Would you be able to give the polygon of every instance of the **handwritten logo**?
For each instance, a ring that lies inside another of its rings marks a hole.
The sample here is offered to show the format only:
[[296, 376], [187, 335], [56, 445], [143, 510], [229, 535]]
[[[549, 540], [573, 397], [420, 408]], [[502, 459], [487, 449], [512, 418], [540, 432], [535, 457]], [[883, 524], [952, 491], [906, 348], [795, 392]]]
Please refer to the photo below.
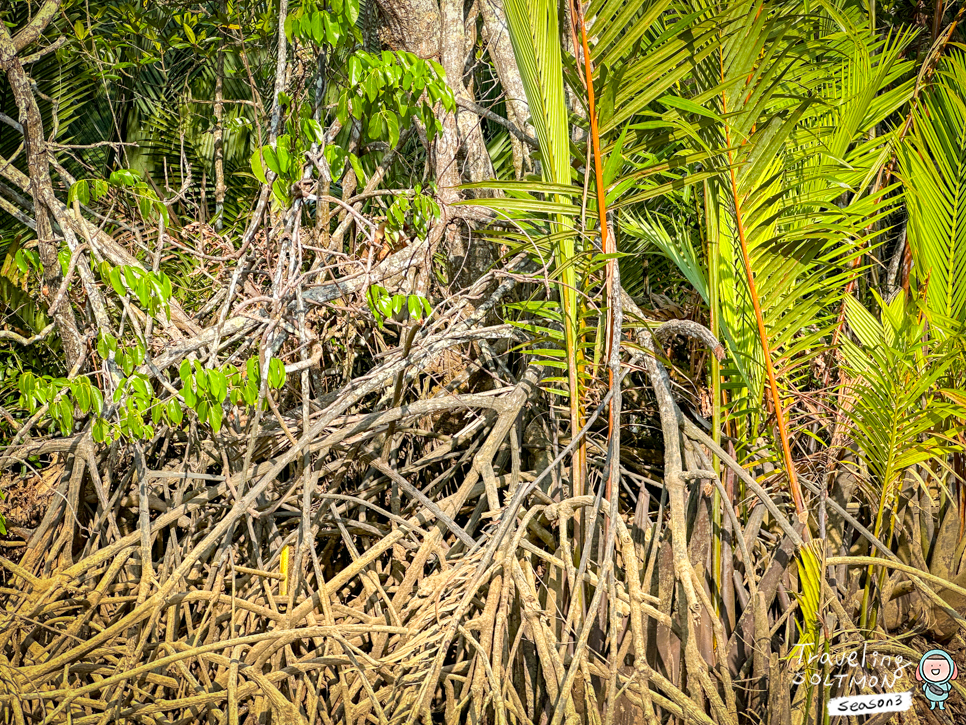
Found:
[[[827, 710], [830, 717], [865, 715], [892, 712], [904, 712], [912, 707], [912, 692], [890, 692], [903, 678], [905, 669], [914, 663], [900, 655], [892, 656], [869, 650], [867, 641], [861, 651], [839, 651], [836, 655], [829, 652], [814, 653], [804, 658], [804, 646], [799, 653], [799, 666], [807, 662], [808, 669], [820, 665], [830, 670], [824, 677], [816, 671], [808, 675], [802, 670], [794, 679], [795, 684], [808, 683], [812, 685], [823, 684], [827, 687], [836, 687], [844, 691], [860, 689], [871, 690], [886, 689], [882, 694], [855, 695], [833, 698], [828, 701]], [[883, 674], [870, 674], [870, 668]]]

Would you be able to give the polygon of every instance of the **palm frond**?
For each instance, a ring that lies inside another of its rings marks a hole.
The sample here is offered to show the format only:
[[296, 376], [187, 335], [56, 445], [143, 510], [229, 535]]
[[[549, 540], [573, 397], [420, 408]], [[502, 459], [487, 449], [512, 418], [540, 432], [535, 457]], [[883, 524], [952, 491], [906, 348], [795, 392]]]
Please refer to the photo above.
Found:
[[948, 333], [966, 324], [966, 285], [962, 285], [962, 272], [966, 267], [966, 54], [956, 51], [948, 56], [938, 71], [935, 84], [926, 91], [914, 116], [914, 127], [900, 151], [901, 172], [908, 191], [908, 241], [914, 262], [914, 277], [920, 288], [925, 289], [926, 307], [935, 326]]
[[[861, 17], [789, 3], [738, 1], [717, 8], [697, 1], [662, 15], [640, 41], [673, 43], [685, 36], [700, 49], [689, 62], [694, 84], [682, 84], [657, 96], [658, 103], [641, 110], [653, 120], [635, 124], [639, 132], [625, 147], [627, 157], [644, 159], [650, 151], [674, 148], [664, 173], [671, 176], [675, 165], [693, 173], [677, 173], [677, 187], [707, 178], [702, 197], [710, 256], [706, 276], [716, 287], [701, 294], [715, 306], [711, 316], [719, 322], [739, 379], [726, 382], [748, 406], [732, 410], [737, 416], [750, 411], [755, 438], [761, 421], [759, 402], [767, 385], [775, 407], [784, 408], [790, 384], [808, 360], [820, 351], [857, 259], [877, 238], [868, 231], [896, 201], [873, 199], [859, 193], [892, 137], [871, 136], [879, 124], [909, 97], [912, 81], [905, 80], [911, 65], [899, 56], [911, 36], [899, 33], [881, 40]], [[700, 281], [694, 266], [700, 255], [677, 255], [676, 261], [693, 285]], [[713, 18], [714, 40], [704, 33], [702, 23]], [[683, 159], [702, 154], [699, 168]], [[661, 66], [652, 75], [668, 72]]]
[[[544, 182], [563, 187], [571, 187], [571, 155], [567, 105], [564, 90], [564, 75], [557, 4], [551, 0], [506, 0], [505, 7], [511, 42], [520, 72], [540, 150], [541, 171]], [[578, 278], [573, 264], [576, 254], [575, 239], [569, 217], [579, 211], [568, 194], [552, 193], [549, 201], [539, 202], [531, 196], [520, 208], [535, 211], [533, 204], [541, 207], [537, 212], [553, 216], [559, 235], [553, 249], [555, 267], [559, 276], [559, 293], [563, 317], [565, 348], [567, 352], [570, 395], [571, 425], [576, 431], [581, 423], [580, 381], [582, 357], [579, 342]], [[500, 200], [505, 204], [514, 200]]]

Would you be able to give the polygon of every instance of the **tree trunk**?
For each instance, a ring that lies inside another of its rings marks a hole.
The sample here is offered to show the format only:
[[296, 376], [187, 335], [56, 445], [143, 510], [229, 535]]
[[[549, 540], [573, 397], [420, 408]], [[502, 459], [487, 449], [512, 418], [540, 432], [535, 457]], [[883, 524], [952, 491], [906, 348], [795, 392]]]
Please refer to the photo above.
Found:
[[[18, 51], [38, 38], [54, 15], [60, 0], [47, 0], [24, 29], [13, 38], [4, 24], [0, 24], [0, 67], [6, 74], [18, 108], [20, 121], [23, 127], [25, 148], [33, 200], [40, 257], [43, 269], [45, 295], [49, 297], [59, 288], [62, 277], [58, 255], [58, 245], [54, 238], [50, 214], [43, 200], [46, 192], [52, 193], [48, 156], [41, 115], [28, 78], [17, 55]], [[71, 369], [83, 353], [82, 340], [71, 306], [65, 303], [60, 305], [53, 315], [64, 349], [67, 368]]]
[[[456, 188], [465, 180], [478, 181], [493, 177], [493, 171], [480, 126], [480, 117], [466, 111], [452, 113], [439, 109], [442, 131], [436, 138], [431, 150], [432, 162], [439, 190], [438, 198], [444, 210], [442, 244], [450, 263], [449, 281], [455, 290], [471, 283], [486, 271], [493, 260], [489, 247], [480, 239], [470, 246], [457, 226], [452, 224], [446, 208], [461, 197]], [[468, 50], [466, 39], [464, 4], [461, 0], [442, 0], [438, 6], [433, 0], [378, 0], [385, 21], [389, 44], [395, 49], [411, 52], [423, 58], [438, 58], [446, 73], [446, 80], [455, 97], [473, 100], [463, 80]]]
[[[466, 248], [458, 226], [450, 223], [449, 206], [459, 199], [460, 195], [456, 188], [461, 182], [460, 170], [456, 160], [459, 143], [459, 136], [456, 114], [443, 111], [441, 117], [442, 131], [437, 135], [434, 146], [434, 170], [439, 190], [438, 194], [443, 210], [443, 222], [446, 226], [442, 241], [451, 265], [447, 275], [451, 286], [466, 277], [463, 273], [466, 260]], [[442, 30], [441, 37], [446, 40], [439, 45], [440, 61], [447, 73], [447, 79], [451, 86], [461, 76], [463, 55], [462, 48], [463, 32], [462, 0], [442, 0], [440, 25]], [[455, 78], [451, 73], [457, 68]]]
[[434, 0], [377, 0], [385, 21], [388, 43], [395, 50], [405, 50], [425, 59], [435, 58], [439, 56], [440, 48], [440, 9]]

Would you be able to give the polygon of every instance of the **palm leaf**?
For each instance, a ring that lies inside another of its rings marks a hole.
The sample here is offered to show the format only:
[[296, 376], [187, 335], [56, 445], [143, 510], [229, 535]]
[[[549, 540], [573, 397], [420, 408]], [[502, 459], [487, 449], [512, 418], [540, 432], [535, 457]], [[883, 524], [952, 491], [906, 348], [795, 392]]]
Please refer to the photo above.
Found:
[[[579, 336], [578, 274], [574, 263], [577, 256], [571, 216], [579, 211], [568, 193], [559, 193], [571, 187], [571, 155], [567, 104], [564, 91], [564, 73], [557, 5], [550, 0], [507, 0], [504, 5], [513, 49], [527, 98], [533, 126], [539, 143], [542, 179], [550, 188], [531, 188], [524, 199], [507, 198], [485, 201], [494, 208], [553, 217], [556, 240], [552, 247], [563, 319], [565, 348], [567, 353], [571, 426], [575, 432], [582, 424], [580, 385], [583, 356]], [[536, 194], [550, 191], [547, 200], [536, 199]]]
[[926, 290], [926, 307], [935, 326], [947, 333], [966, 323], [966, 285], [962, 285], [962, 272], [966, 267], [966, 55], [957, 50], [946, 58], [937, 75], [936, 83], [924, 93], [921, 105], [914, 114], [914, 126], [899, 154], [902, 174], [908, 190], [908, 240], [914, 263], [914, 277], [920, 287]]

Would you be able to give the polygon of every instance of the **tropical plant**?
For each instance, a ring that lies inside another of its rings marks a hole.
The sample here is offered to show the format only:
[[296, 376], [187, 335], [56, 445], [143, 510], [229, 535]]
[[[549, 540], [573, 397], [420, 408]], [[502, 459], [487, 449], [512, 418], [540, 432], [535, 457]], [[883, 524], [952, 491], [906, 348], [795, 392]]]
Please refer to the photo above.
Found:
[[913, 115], [912, 130], [900, 150], [901, 174], [908, 188], [908, 243], [913, 259], [913, 275], [917, 286], [925, 296], [925, 310], [930, 324], [939, 334], [950, 335], [961, 333], [966, 322], [966, 294], [961, 283], [961, 272], [966, 266], [966, 163], [962, 140], [966, 132], [966, 56], [961, 50], [954, 50], [943, 60], [935, 81], [925, 92]]
[[938, 3], [930, 28], [882, 22], [905, 11], [846, 0], [488, 0], [258, 0], [47, 0], [0, 6], [0, 65], [11, 87], [0, 96], [0, 299], [10, 313], [0, 339], [0, 522], [0, 720], [21, 723], [132, 721], [473, 723], [825, 724], [830, 699], [884, 685], [881, 661], [844, 683], [836, 662], [876, 649], [911, 660], [966, 628], [966, 299], [956, 274], [965, 261], [966, 56], [956, 45], [965, 10]]
[[[956, 440], [966, 408], [946, 396], [942, 390], [952, 365], [962, 362], [960, 343], [941, 339], [927, 340], [925, 319], [901, 290], [889, 305], [880, 299], [880, 322], [852, 297], [846, 297], [848, 322], [859, 343], [844, 339], [842, 348], [847, 368], [854, 382], [853, 392], [855, 403], [850, 413], [853, 426], [854, 451], [864, 470], [859, 472], [874, 512], [872, 533], [887, 545], [891, 545], [901, 526], [906, 506], [914, 499], [907, 487], [945, 488], [954, 478], [948, 464], [951, 454], [962, 449]], [[864, 594], [862, 620], [864, 627], [869, 623], [871, 573]]]
[[[577, 236], [573, 218], [579, 210], [573, 202], [570, 133], [564, 87], [562, 48], [559, 41], [561, 31], [556, 4], [548, 0], [529, 2], [510, 0], [505, 5], [514, 52], [526, 92], [532, 120], [540, 145], [540, 166], [544, 187], [539, 191], [547, 193], [548, 199], [542, 202], [540, 211], [549, 215], [548, 240], [552, 240], [549, 249], [558, 288], [559, 308], [557, 319], [562, 326], [568, 387], [571, 430], [575, 433], [582, 427], [584, 420], [582, 397], [583, 383], [584, 351], [579, 330], [582, 304], [578, 297], [580, 288], [576, 266], [579, 260]], [[573, 466], [574, 491], [577, 496], [582, 493], [586, 451], [581, 445]], [[504, 204], [494, 208], [507, 209]]]
[[[847, 32], [829, 17], [749, 2], [730, 4], [721, 23], [721, 43], [694, 68], [694, 83], [660, 100], [666, 110], [648, 125], [665, 131], [667, 140], [696, 148], [708, 156], [689, 176], [706, 169], [700, 196], [703, 212], [698, 217], [706, 250], [700, 255], [687, 233], [656, 232], [638, 223], [630, 225], [626, 232], [658, 240], [711, 307], [712, 331], [722, 335], [731, 354], [720, 383], [731, 394], [726, 409], [741, 427], [743, 440], [756, 440], [763, 430], [760, 401], [764, 395], [776, 430], [775, 440], [799, 515], [805, 512], [791, 447], [790, 415], [809, 360], [820, 354], [834, 324], [843, 294], [855, 273], [854, 262], [876, 242], [876, 226], [897, 200], [884, 194], [870, 195], [869, 183], [881, 164], [880, 150], [890, 144], [889, 136], [869, 136], [910, 95], [911, 82], [899, 82], [910, 68], [900, 57], [909, 35], [880, 38], [856, 15]], [[696, 4], [695, 13], [710, 12]]]

